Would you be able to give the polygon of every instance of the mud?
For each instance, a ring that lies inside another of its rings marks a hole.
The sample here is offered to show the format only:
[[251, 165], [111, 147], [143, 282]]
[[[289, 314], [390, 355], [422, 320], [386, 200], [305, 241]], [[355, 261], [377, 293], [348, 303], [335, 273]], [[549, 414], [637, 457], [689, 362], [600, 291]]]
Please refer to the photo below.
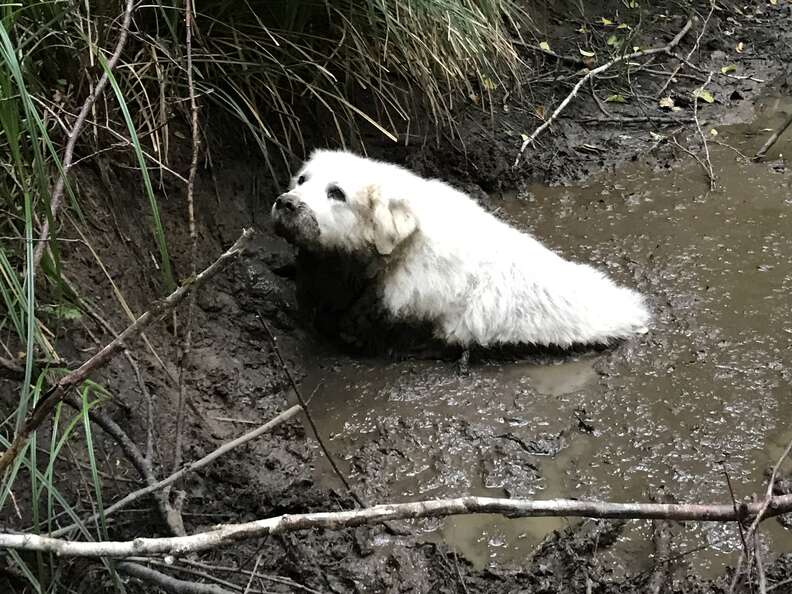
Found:
[[[195, 459], [284, 409], [291, 397], [260, 317], [272, 326], [287, 364], [307, 395], [319, 386], [310, 406], [328, 445], [359, 494], [371, 503], [469, 493], [521, 497], [591, 497], [616, 500], [646, 500], [660, 493], [680, 501], [729, 501], [725, 469], [739, 498], [764, 491], [767, 472], [792, 436], [785, 424], [790, 402], [790, 258], [791, 175], [782, 156], [792, 150], [788, 132], [763, 163], [746, 162], [736, 151], [751, 155], [792, 108], [784, 75], [791, 4], [781, 3], [714, 15], [713, 34], [695, 56], [697, 63], [718, 69], [727, 61], [773, 85], [716, 77], [711, 87], [717, 103], [700, 107], [719, 186], [711, 192], [700, 166], [659, 136], [682, 125], [587, 121], [603, 117], [590, 97], [580, 96], [515, 171], [511, 166], [521, 135], [539, 124], [528, 113], [501, 113], [485, 125], [460, 117], [461, 142], [387, 147], [372, 140], [370, 152], [453, 182], [505, 218], [571, 258], [597, 265], [648, 296], [657, 321], [649, 335], [605, 351], [479, 356], [464, 376], [447, 353], [427, 359], [387, 351], [371, 357], [370, 345], [355, 338], [367, 320], [348, 319], [346, 340], [327, 340], [338, 327], [321, 323], [345, 308], [305, 313], [305, 287], [294, 284], [300, 266], [291, 248], [272, 234], [267, 215], [275, 192], [252, 148], [209, 127], [213, 166], [199, 175], [196, 210], [199, 214], [199, 267], [206, 265], [249, 224], [259, 231], [250, 256], [232, 265], [198, 296], [193, 353], [187, 367], [192, 408], [185, 436], [185, 460]], [[206, 563], [257, 569], [271, 578], [258, 586], [266, 591], [407, 592], [645, 592], [655, 569], [651, 524], [644, 522], [607, 523], [475, 516], [401, 523], [391, 532], [380, 527], [283, 535], [200, 556]], [[278, 514], [353, 508], [302, 422], [290, 422], [185, 481], [187, 531]], [[107, 162], [95, 171], [82, 169], [79, 180], [94, 249], [136, 314], [161, 292], [137, 176]], [[734, 525], [671, 525], [667, 592], [723, 592], [740, 545]], [[148, 333], [157, 358], [144, 345], [135, 347], [148, 386], [156, 400], [158, 474], [169, 474], [178, 387], [167, 375], [176, 375], [182, 328], [165, 325]], [[145, 402], [125, 361], [117, 359], [97, 378], [113, 396], [104, 406], [139, 445], [145, 443]], [[64, 249], [64, 269], [117, 329], [128, 323], [103, 272], [82, 242]], [[164, 177], [159, 190], [178, 277], [189, 275], [189, 246], [181, 187]], [[76, 321], [49, 320], [69, 361], [80, 361], [110, 337], [87, 315]], [[768, 521], [761, 533], [769, 584], [781, 583], [792, 568], [792, 540], [779, 522]], [[116, 500], [138, 477], [111, 442], [100, 434], [95, 437], [107, 470], [105, 500]], [[114, 539], [163, 533], [162, 521], [143, 503], [110, 523]], [[102, 568], [64, 563], [62, 581], [79, 591], [113, 589]], [[91, 514], [84, 475], [66, 460], [58, 470], [65, 495]], [[555, 105], [570, 89], [564, 71], [557, 78], [530, 84], [538, 105]], [[662, 19], [658, 7], [645, 46], [666, 42], [682, 26], [683, 18]], [[572, 33], [555, 29], [552, 47], [568, 55], [577, 51]], [[621, 118], [643, 115], [647, 101], [607, 107]], [[173, 142], [172, 162], [188, 167], [187, 143]], [[682, 78], [671, 87], [678, 98], [701, 82]], [[1, 378], [3, 401], [14, 402], [17, 383]], [[698, 143], [688, 123], [677, 138], [686, 146]], [[10, 528], [27, 527], [29, 518], [2, 518]], [[735, 38], [753, 40], [740, 55], [733, 52]], [[8, 578], [12, 591], [23, 591], [22, 582]], [[130, 582], [129, 591], [151, 591]]]

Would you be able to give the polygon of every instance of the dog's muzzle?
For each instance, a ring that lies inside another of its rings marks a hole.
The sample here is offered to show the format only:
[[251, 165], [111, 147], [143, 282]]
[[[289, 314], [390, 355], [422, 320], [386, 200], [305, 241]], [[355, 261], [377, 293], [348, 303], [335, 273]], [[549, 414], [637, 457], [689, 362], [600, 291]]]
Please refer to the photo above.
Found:
[[287, 193], [279, 196], [274, 203], [273, 212], [278, 211], [296, 213], [301, 205], [300, 200], [296, 196]]
[[306, 247], [317, 244], [319, 236], [319, 227], [313, 212], [296, 195], [285, 193], [278, 197], [274, 202], [271, 214], [273, 220], [276, 233], [291, 243]]

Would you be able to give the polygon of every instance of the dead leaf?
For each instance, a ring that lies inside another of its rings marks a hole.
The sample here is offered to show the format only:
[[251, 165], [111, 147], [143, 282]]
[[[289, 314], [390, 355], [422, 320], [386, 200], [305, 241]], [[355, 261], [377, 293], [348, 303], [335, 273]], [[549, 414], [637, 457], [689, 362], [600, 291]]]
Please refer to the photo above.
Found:
[[743, 42], [741, 41], [736, 45], [735, 50], [738, 53], [742, 53], [744, 50], [745, 46]]
[[606, 102], [617, 103], [625, 103], [628, 101], [627, 100], [623, 95], [619, 94], [615, 94], [608, 96], [605, 100]]
[[693, 97], [700, 99], [708, 103], [714, 103], [715, 99], [712, 93], [703, 88], [698, 88], [693, 91]]
[[669, 95], [660, 99], [658, 103], [658, 106], [663, 109], [672, 109], [675, 105], [674, 101]]
[[588, 50], [579, 49], [580, 54], [586, 57], [594, 57], [595, 55], [595, 53], [594, 52], [586, 51]]
[[614, 24], [613, 21], [607, 18], [603, 17], [600, 18], [600, 23], [605, 26], [609, 26]]
[[720, 72], [723, 74], [727, 74], [731, 72], [733, 72], [737, 70], [737, 66], [734, 64], [731, 64], [721, 67]]
[[543, 50], [547, 52], [551, 52], [552, 51], [547, 41], [544, 41], [540, 42], [539, 47]]

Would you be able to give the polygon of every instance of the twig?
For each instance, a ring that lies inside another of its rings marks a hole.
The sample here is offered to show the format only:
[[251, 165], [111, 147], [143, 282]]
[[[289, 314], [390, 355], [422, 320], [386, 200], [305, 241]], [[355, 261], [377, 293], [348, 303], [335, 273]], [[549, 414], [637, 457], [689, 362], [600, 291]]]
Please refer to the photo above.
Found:
[[[296, 415], [303, 408], [296, 404], [258, 428], [222, 445], [209, 454], [194, 462], [186, 465], [170, 476], [154, 484], [130, 493], [117, 502], [107, 507], [104, 511], [105, 517], [127, 506], [134, 501], [169, 485], [182, 478], [189, 473], [194, 472], [206, 466], [230, 451], [256, 438]], [[53, 536], [60, 536], [77, 527], [76, 525], [71, 525], [53, 532]], [[89, 525], [99, 516], [93, 516], [85, 520]]]
[[621, 62], [634, 59], [639, 57], [661, 53], [670, 53], [673, 48], [677, 46], [691, 28], [693, 21], [689, 19], [679, 33], [665, 46], [648, 49], [617, 56], [604, 64], [587, 72], [575, 85], [572, 90], [556, 109], [548, 119], [523, 141], [513, 166], [517, 166], [524, 151], [560, 114], [577, 94], [584, 84], [590, 79], [605, 71], [614, 65]]
[[113, 70], [119, 59], [126, 43], [134, 5], [134, 0], [127, 0], [119, 37], [114, 52], [107, 61], [106, 68], [93, 90], [86, 99], [69, 134], [62, 161], [62, 170], [55, 184], [49, 205], [51, 217], [44, 217], [38, 243], [34, 255], [34, 270], [37, 269], [48, 245], [47, 240], [49, 236], [50, 220], [54, 221], [57, 216], [63, 197], [66, 178], [72, 165], [76, 143], [83, 129], [86, 119], [94, 104], [103, 91], [109, 79], [109, 72]]
[[689, 64], [689, 61], [692, 56], [698, 49], [702, 38], [706, 31], [708, 24], [715, 9], [715, 2], [711, 0], [710, 10], [704, 21], [700, 32], [693, 47], [691, 49], [684, 60], [679, 60], [679, 63], [661, 88], [656, 94], [656, 98], [660, 98], [663, 93], [681, 69], [684, 64]]
[[753, 545], [754, 557], [756, 561], [758, 584], [760, 594], [767, 594], [767, 588], [766, 577], [764, 569], [760, 547], [758, 529], [753, 534]]
[[253, 233], [252, 229], [246, 229], [235, 243], [212, 264], [195, 277], [189, 279], [166, 298], [156, 303], [137, 319], [112, 341], [74, 371], [64, 376], [45, 393], [30, 413], [8, 449], [0, 456], [0, 475], [8, 468], [21, 450], [29, 437], [45, 421], [56, 404], [61, 401], [72, 388], [80, 384], [92, 373], [103, 366], [124, 349], [127, 341], [138, 336], [150, 325], [174, 309], [193, 290], [201, 286], [221, 270], [227, 262], [239, 254]]
[[[697, 504], [619, 503], [565, 499], [533, 500], [469, 496], [465, 497], [381, 505], [355, 510], [284, 515], [238, 524], [221, 525], [207, 531], [179, 537], [153, 538], [139, 538], [129, 541], [100, 541], [82, 542], [65, 540], [37, 535], [0, 532], [0, 548], [11, 548], [20, 550], [50, 552], [60, 556], [101, 557], [113, 557], [171, 555], [179, 556], [187, 553], [213, 549], [241, 541], [259, 538], [264, 536], [317, 528], [335, 530], [363, 525], [378, 524], [386, 521], [483, 513], [504, 515], [509, 518], [528, 517], [580, 517], [614, 519], [667, 519], [681, 521], [733, 521], [744, 520], [757, 514], [761, 507], [758, 502], [743, 503], [736, 509], [730, 504]], [[768, 518], [792, 511], [792, 495], [773, 496], [764, 518]]]
[[[138, 471], [148, 486], [158, 483], [150, 459], [144, 456], [122, 428], [103, 412], [95, 408], [88, 412], [90, 420], [97, 425], [111, 437], [112, 437], [121, 448], [125, 456]], [[163, 520], [174, 535], [185, 535], [183, 524], [176, 524], [173, 520], [174, 510], [167, 499], [159, 494], [154, 495]], [[76, 410], [82, 410], [82, 402], [70, 394], [64, 397], [64, 402]]]
[[[701, 124], [698, 118], [698, 107], [699, 93], [694, 93], [694, 119], [698, 133], [703, 143], [706, 165], [705, 170], [708, 176], [710, 190], [715, 190], [715, 177], [711, 161], [707, 139], [702, 129]], [[702, 92], [711, 81], [713, 73], [710, 73], [707, 78], [706, 82], [699, 88]]]
[[761, 161], [765, 156], [768, 150], [776, 143], [778, 139], [792, 124], [792, 111], [787, 117], [782, 126], [775, 131], [767, 140], [757, 152], [753, 158], [754, 161]]
[[[189, 232], [191, 241], [190, 258], [190, 265], [191, 275], [195, 275], [197, 271], [197, 237], [194, 206], [194, 189], [198, 163], [199, 144], [198, 113], [193, 77], [192, 47], [193, 13], [193, 5], [192, 0], [185, 0], [185, 11], [187, 74], [191, 116], [192, 152], [187, 187], [187, 203]], [[174, 446], [173, 467], [174, 473], [182, 466], [182, 456], [184, 421], [184, 409], [186, 400], [188, 396], [186, 392], [186, 367], [189, 363], [191, 351], [196, 292], [193, 292], [188, 299], [186, 327], [179, 364], [179, 387], [176, 420], [176, 433]], [[164, 491], [169, 499], [170, 487]]]
[[292, 375], [288, 369], [277, 344], [277, 340], [266, 321], [259, 315], [257, 316], [268, 335], [277, 358], [299, 402], [303, 409], [312, 431], [330, 465], [346, 489], [361, 508], [366, 507], [362, 500], [351, 487], [343, 473], [339, 469], [333, 457], [327, 448], [310, 413], [306, 402]]
[[233, 592], [214, 584], [203, 584], [195, 582], [178, 579], [160, 572], [136, 563], [123, 562], [117, 565], [117, 569], [126, 574], [139, 579], [143, 581], [155, 584], [168, 592], [175, 594], [233, 594]]

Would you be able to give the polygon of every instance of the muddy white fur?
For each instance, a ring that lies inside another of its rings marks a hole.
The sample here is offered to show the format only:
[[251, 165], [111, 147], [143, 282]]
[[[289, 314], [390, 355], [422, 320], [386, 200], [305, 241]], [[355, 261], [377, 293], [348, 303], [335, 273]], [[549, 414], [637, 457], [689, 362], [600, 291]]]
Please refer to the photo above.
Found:
[[382, 264], [378, 277], [384, 308], [397, 319], [432, 323], [437, 337], [452, 345], [489, 347], [517, 344], [552, 345], [567, 347], [577, 344], [607, 343], [646, 332], [650, 317], [642, 297], [633, 290], [619, 286], [593, 267], [565, 260], [526, 233], [521, 232], [482, 209], [472, 198], [441, 181], [424, 179], [403, 168], [341, 151], [316, 150], [293, 180], [291, 190], [278, 198], [271, 212], [278, 232], [307, 249], [373, 254]]

